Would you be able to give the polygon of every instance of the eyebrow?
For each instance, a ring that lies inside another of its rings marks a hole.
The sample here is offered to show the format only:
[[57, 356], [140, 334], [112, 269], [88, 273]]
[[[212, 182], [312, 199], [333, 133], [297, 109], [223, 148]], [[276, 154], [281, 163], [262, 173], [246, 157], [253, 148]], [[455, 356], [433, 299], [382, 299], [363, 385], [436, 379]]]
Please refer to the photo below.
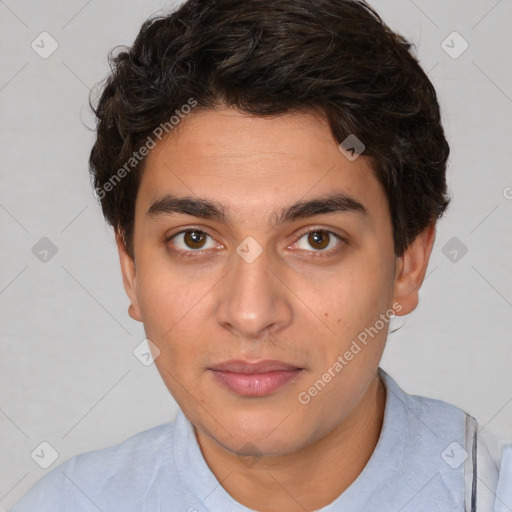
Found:
[[[271, 225], [274, 226], [295, 220], [331, 213], [353, 213], [364, 219], [370, 215], [364, 205], [355, 199], [343, 193], [333, 193], [325, 196], [306, 201], [302, 200], [291, 205], [280, 209], [272, 216]], [[228, 225], [230, 219], [225, 208], [220, 204], [212, 200], [187, 196], [179, 197], [168, 194], [153, 203], [147, 212], [148, 217], [155, 218], [165, 215], [180, 214], [188, 215], [200, 218], [215, 220]]]

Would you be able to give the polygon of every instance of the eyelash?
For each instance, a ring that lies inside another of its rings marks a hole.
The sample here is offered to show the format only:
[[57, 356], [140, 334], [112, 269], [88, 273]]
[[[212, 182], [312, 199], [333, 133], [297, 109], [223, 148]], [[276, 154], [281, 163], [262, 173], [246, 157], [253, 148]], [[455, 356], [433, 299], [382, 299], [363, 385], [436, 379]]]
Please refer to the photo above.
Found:
[[[297, 240], [294, 244], [295, 244], [306, 235], [317, 232], [327, 233], [328, 234], [335, 237], [340, 243], [338, 246], [327, 251], [323, 250], [311, 250], [312, 257], [319, 257], [323, 258], [333, 256], [341, 250], [341, 246], [348, 242], [343, 237], [333, 232], [323, 228], [317, 227], [313, 228], [309, 228], [299, 232]], [[194, 250], [189, 250], [185, 251], [180, 249], [172, 248], [171, 249], [179, 258], [188, 259], [197, 257], [201, 257], [205, 250], [200, 249]], [[209, 233], [198, 227], [193, 226], [179, 232], [166, 237], [165, 242], [167, 245], [177, 236], [191, 232], [202, 233], [213, 239]]]

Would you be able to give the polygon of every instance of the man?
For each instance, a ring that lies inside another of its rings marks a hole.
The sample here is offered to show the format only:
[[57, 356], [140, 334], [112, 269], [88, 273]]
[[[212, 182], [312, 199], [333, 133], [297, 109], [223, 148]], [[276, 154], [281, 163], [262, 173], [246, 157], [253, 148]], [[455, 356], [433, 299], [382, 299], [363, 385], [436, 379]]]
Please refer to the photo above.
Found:
[[444, 136], [435, 91], [403, 38], [392, 32], [366, 3], [352, 0], [188, 0], [173, 14], [145, 22], [132, 48], [112, 59], [113, 68], [96, 109], [98, 136], [90, 157], [91, 176], [107, 222], [114, 226], [130, 317], [143, 323], [158, 370], [181, 410], [175, 421], [138, 434], [114, 447], [74, 457], [42, 479], [12, 511], [137, 511], [417, 511], [492, 510], [498, 470], [478, 438], [476, 421], [462, 410], [441, 401], [408, 395], [379, 366], [392, 318], [415, 310], [435, 238], [436, 223], [448, 206], [445, 175], [449, 148]]

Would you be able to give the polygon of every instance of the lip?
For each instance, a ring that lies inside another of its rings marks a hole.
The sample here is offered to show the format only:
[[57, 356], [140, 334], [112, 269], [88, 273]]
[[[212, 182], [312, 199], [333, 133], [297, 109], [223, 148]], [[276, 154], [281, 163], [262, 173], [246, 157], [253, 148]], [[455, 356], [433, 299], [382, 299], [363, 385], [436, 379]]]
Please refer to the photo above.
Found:
[[209, 369], [213, 376], [223, 385], [238, 395], [249, 397], [259, 397], [266, 396], [271, 394], [298, 376], [305, 369], [299, 367], [293, 366], [283, 362], [274, 360], [268, 360], [252, 363], [240, 360], [233, 360], [221, 363], [210, 368]]

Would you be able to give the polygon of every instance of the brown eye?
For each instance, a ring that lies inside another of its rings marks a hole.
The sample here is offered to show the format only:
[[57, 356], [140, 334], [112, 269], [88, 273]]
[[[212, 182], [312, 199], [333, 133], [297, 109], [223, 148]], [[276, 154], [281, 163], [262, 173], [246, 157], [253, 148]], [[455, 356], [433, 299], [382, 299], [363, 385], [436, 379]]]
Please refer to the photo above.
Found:
[[189, 229], [180, 232], [170, 237], [166, 240], [167, 244], [176, 252], [187, 253], [191, 254], [196, 252], [200, 254], [202, 249], [212, 249], [216, 247], [215, 243], [211, 236], [205, 232], [198, 229]]
[[316, 231], [308, 233], [308, 242], [314, 249], [318, 250], [322, 250], [326, 248], [329, 244], [330, 240], [330, 234], [325, 231]]
[[206, 240], [207, 234], [203, 232], [197, 231], [188, 231], [184, 233], [183, 241], [189, 248], [194, 249], [199, 249], [203, 248]]
[[331, 255], [338, 252], [342, 247], [345, 240], [339, 235], [330, 231], [321, 229], [311, 229], [308, 231], [303, 232], [297, 242], [294, 244], [296, 248], [307, 251], [311, 253], [318, 253], [318, 256]]

